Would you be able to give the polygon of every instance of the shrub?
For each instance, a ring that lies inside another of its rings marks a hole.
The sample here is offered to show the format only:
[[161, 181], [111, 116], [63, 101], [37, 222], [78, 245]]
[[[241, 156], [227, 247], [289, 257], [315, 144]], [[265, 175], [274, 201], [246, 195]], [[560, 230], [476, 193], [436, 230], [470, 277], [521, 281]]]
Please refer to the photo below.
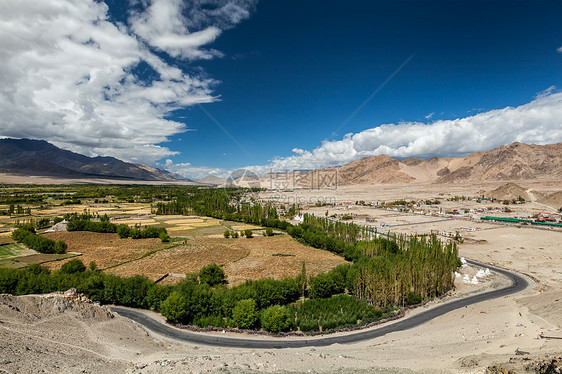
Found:
[[248, 238], [252, 238], [253, 236], [253, 234], [252, 230], [248, 229], [244, 231], [244, 235]]
[[277, 333], [288, 330], [291, 326], [291, 316], [287, 307], [278, 305], [274, 305], [266, 309], [262, 312], [261, 320], [261, 324], [264, 329], [272, 332]]
[[256, 303], [253, 299], [245, 299], [237, 302], [233, 310], [232, 318], [235, 326], [239, 328], [245, 329], [249, 329], [255, 326], [258, 318], [258, 313]]
[[201, 284], [207, 284], [213, 286], [220, 284], [226, 283], [225, 274], [221, 267], [216, 264], [211, 264], [202, 268], [199, 273], [199, 280]]
[[170, 241], [169, 237], [168, 236], [165, 232], [161, 232], [159, 236], [160, 239], [162, 243], [166, 243]]
[[237, 231], [233, 231], [231, 235], [232, 235], [232, 238], [237, 238], [239, 237], [239, 233]]
[[206, 317], [201, 317], [194, 320], [194, 324], [199, 327], [203, 328], [211, 326], [214, 327], [227, 327], [225, 320], [222, 316], [208, 316]]
[[267, 228], [266, 228], [265, 232], [266, 236], [273, 236], [273, 229], [269, 227]]
[[130, 232], [131, 230], [129, 226], [125, 224], [119, 224], [117, 228], [117, 232], [120, 238], [126, 238], [130, 236]]
[[81, 260], [75, 259], [74, 259], [62, 265], [60, 272], [67, 274], [72, 274], [82, 272], [86, 271], [86, 267]]
[[422, 300], [422, 296], [413, 292], [409, 292], [408, 296], [406, 301], [407, 305], [416, 305], [421, 303], [423, 299]]
[[231, 236], [231, 232], [229, 230], [225, 230], [223, 234], [223, 235], [225, 238], [229, 238]]

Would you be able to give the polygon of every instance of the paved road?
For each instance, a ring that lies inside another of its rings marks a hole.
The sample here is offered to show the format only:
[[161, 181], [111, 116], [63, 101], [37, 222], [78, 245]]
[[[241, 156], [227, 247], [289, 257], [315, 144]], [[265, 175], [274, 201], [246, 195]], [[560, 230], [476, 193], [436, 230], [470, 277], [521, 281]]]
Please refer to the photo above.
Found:
[[375, 329], [367, 329], [342, 335], [311, 338], [260, 338], [252, 339], [196, 333], [177, 329], [153, 319], [142, 311], [130, 308], [112, 307], [112, 310], [125, 317], [129, 318], [150, 330], [165, 337], [195, 344], [225, 347], [255, 349], [272, 349], [329, 346], [337, 343], [341, 344], [354, 343], [361, 341], [373, 339], [390, 333], [414, 328], [444, 314], [457, 309], [484, 301], [506, 296], [522, 291], [529, 285], [524, 277], [508, 271], [473, 261], [466, 261], [477, 266], [486, 267], [511, 279], [512, 284], [507, 287], [479, 294], [445, 303], [400, 320], [392, 324], [384, 325]]

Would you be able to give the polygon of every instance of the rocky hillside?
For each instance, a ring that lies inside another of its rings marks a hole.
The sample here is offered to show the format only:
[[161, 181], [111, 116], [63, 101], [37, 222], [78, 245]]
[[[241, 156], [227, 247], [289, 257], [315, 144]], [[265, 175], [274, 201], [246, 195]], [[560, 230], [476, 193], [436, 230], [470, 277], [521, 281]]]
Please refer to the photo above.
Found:
[[338, 168], [329, 168], [324, 170], [338, 172], [339, 185], [370, 184], [425, 183], [449, 183], [491, 181], [511, 181], [537, 179], [562, 180], [562, 143], [541, 146], [518, 143], [514, 143], [506, 146], [501, 146], [490, 151], [473, 153], [464, 157], [454, 158], [438, 158], [424, 159], [410, 158], [402, 160], [394, 159], [385, 155], [375, 156], [358, 160]]
[[518, 143], [513, 144], [499, 147], [487, 152], [480, 153], [478, 160], [474, 165], [463, 165], [440, 178], [438, 182], [485, 181], [511, 180], [538, 179], [555, 179], [562, 180], [562, 143], [541, 146]]
[[44, 176], [72, 178], [98, 177], [105, 178], [153, 181], [178, 181], [175, 177], [168, 173], [145, 165], [127, 163], [112, 157], [89, 157], [59, 148], [45, 141], [25, 139], [0, 139], [0, 173], [6, 173], [33, 176]]

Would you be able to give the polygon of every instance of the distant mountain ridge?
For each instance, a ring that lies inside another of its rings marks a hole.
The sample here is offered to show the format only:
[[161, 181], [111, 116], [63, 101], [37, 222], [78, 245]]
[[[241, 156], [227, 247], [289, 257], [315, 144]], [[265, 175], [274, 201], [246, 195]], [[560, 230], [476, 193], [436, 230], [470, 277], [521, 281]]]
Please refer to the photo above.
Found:
[[149, 181], [165, 181], [172, 182], [179, 180], [168, 172], [140, 164], [134, 164], [125, 162], [112, 157], [89, 157], [66, 150], [61, 149], [43, 140], [19, 139], [0, 139], [0, 172], [14, 174], [36, 176], [45, 176], [67, 178], [87, 178], [95, 177], [99, 178], [122, 179]]
[[464, 157], [454, 158], [436, 158], [426, 159], [410, 158], [402, 160], [392, 158], [386, 155], [375, 156], [356, 160], [346, 165], [321, 170], [333, 172], [337, 171], [339, 185], [372, 184], [436, 183], [456, 183], [467, 182], [524, 180], [537, 179], [562, 180], [562, 143], [543, 145], [516, 143], [498, 147], [489, 151], [472, 153]]

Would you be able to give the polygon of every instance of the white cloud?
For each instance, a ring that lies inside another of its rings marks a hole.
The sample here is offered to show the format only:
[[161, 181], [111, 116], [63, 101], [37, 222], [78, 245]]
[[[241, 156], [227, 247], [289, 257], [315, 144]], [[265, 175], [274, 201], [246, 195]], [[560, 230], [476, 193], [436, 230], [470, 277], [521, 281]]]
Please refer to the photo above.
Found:
[[[107, 4], [93, 0], [0, 0], [0, 84], [0, 135], [7, 137], [45, 139], [63, 148], [89, 155], [109, 155], [128, 161], [148, 163], [178, 153], [156, 144], [168, 141], [168, 137], [188, 130], [185, 124], [169, 120], [167, 116], [174, 110], [198, 103], [208, 103], [216, 100], [211, 90], [217, 82], [209, 78], [187, 74], [158, 57], [124, 25], [109, 21]], [[161, 27], [154, 38], [169, 49], [205, 55], [212, 52], [198, 51], [198, 46], [212, 41], [221, 32], [215, 25], [176, 40], [173, 34], [174, 30], [188, 30], [180, 24], [187, 21], [170, 13], [178, 7], [178, 1], [155, 0], [152, 5], [163, 4], [158, 12], [152, 6], [139, 16]], [[149, 81], [140, 78], [135, 69], [141, 68], [154, 70]], [[243, 18], [243, 11], [233, 21], [229, 15], [225, 22], [230, 23]], [[204, 13], [197, 22], [210, 18]]]
[[133, 31], [152, 46], [166, 52], [173, 57], [179, 57], [192, 60], [197, 59], [210, 59], [222, 55], [222, 53], [213, 49], [206, 50], [201, 48], [214, 41], [221, 33], [223, 29], [231, 27], [249, 17], [250, 13], [249, 9], [254, 6], [255, 1], [217, 0], [195, 0], [187, 2], [180, 0], [153, 0], [149, 2], [146, 10], [132, 14], [129, 20]]
[[226, 179], [231, 172], [227, 169], [202, 166], [194, 166], [189, 163], [181, 163], [175, 164], [172, 160], [168, 159], [164, 165], [156, 165], [159, 167], [173, 173], [181, 175], [187, 178], [194, 179], [198, 179], [203, 178], [209, 175], [214, 175]]
[[130, 19], [131, 27], [134, 32], [145, 40], [152, 46], [164, 51], [175, 57], [179, 56], [190, 59], [209, 59], [221, 54], [219, 52], [211, 50], [202, 50], [201, 47], [214, 41], [220, 35], [221, 30], [212, 26], [202, 30], [190, 33], [182, 17], [182, 12], [183, 2], [180, 0], [153, 0], [145, 11], [133, 14]]
[[428, 120], [432, 118], [434, 116], [435, 112], [433, 112], [429, 113], [429, 114], [425, 116], [425, 119], [429, 119]]
[[250, 167], [255, 171], [263, 173], [272, 170], [284, 170], [315, 169], [346, 164], [360, 158], [384, 154], [397, 158], [444, 156], [459, 156], [474, 152], [487, 150], [517, 141], [525, 143], [548, 144], [562, 141], [562, 92], [553, 93], [554, 87], [540, 93], [533, 101], [521, 106], [492, 110], [467, 117], [453, 120], [439, 120], [431, 123], [405, 122], [394, 124], [385, 124], [354, 134], [346, 134], [343, 139], [334, 141], [325, 141], [318, 147], [312, 151], [292, 149], [298, 155], [274, 158], [270, 165]]
[[562, 53], [562, 46], [558, 48], [557, 47], [557, 52], [560, 53]]

